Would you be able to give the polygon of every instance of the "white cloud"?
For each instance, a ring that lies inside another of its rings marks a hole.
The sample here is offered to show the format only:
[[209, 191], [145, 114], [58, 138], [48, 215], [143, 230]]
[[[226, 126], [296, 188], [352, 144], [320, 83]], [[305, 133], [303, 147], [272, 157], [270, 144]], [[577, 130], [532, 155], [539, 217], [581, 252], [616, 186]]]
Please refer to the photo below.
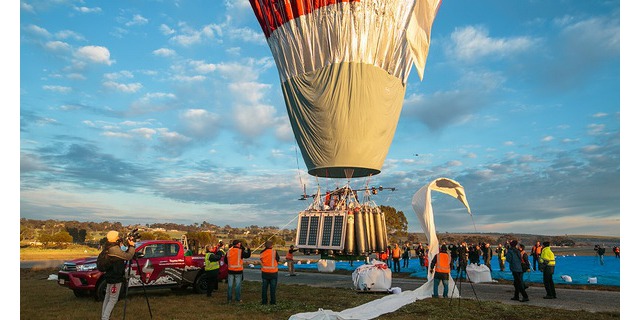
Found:
[[189, 135], [198, 138], [208, 138], [216, 136], [220, 130], [221, 122], [221, 117], [217, 114], [208, 111], [203, 109], [189, 109], [180, 114], [179, 116], [181, 124]]
[[100, 46], [86, 46], [79, 48], [76, 52], [76, 57], [86, 61], [102, 64], [111, 65], [114, 61], [110, 60], [110, 53], [108, 49], [104, 47]]
[[220, 26], [212, 24], [205, 26], [198, 30], [196, 30], [190, 27], [185, 23], [180, 23], [180, 34], [173, 36], [170, 40], [175, 42], [183, 46], [189, 46], [195, 44], [201, 43], [205, 39], [213, 39], [215, 35], [222, 36], [222, 29]]
[[130, 109], [127, 113], [129, 115], [137, 115], [160, 111], [171, 109], [176, 101], [176, 96], [171, 93], [156, 92], [154, 93], [148, 93], [139, 99], [132, 103]]
[[125, 23], [125, 25], [129, 27], [129, 26], [140, 25], [144, 25], [148, 23], [148, 19], [145, 18], [141, 15], [137, 14], [133, 16], [131, 20]]
[[252, 29], [244, 27], [245, 28], [234, 28], [224, 29], [227, 31], [227, 35], [232, 38], [239, 39], [246, 42], [262, 42], [266, 44], [265, 35], [261, 32], [257, 32]]
[[72, 91], [72, 88], [64, 86], [52, 85], [45, 85], [41, 87], [45, 90], [61, 93], [68, 93]]
[[165, 24], [161, 24], [161, 26], [159, 28], [162, 34], [166, 35], [170, 35], [175, 33], [176, 31]]
[[161, 48], [156, 50], [155, 51], [154, 49], [153, 54], [157, 56], [167, 57], [171, 57], [176, 55], [176, 53], [174, 50], [166, 48]]
[[51, 37], [51, 34], [45, 29], [41, 27], [34, 25], [28, 25], [25, 29], [25, 31], [31, 34], [41, 37], [47, 38]]
[[115, 80], [123, 78], [133, 78], [133, 73], [129, 71], [125, 70], [117, 72], [109, 73], [104, 74], [104, 77], [109, 80]]
[[479, 27], [467, 26], [456, 30], [450, 35], [454, 45], [451, 49], [456, 57], [462, 61], [473, 62], [485, 57], [502, 57], [516, 53], [523, 52], [529, 49], [535, 44], [536, 40], [526, 37], [500, 38], [490, 38], [488, 32], [484, 27]]
[[159, 138], [165, 145], [174, 146], [181, 146], [189, 142], [192, 139], [177, 132], [170, 131], [165, 128], [158, 129], [159, 134]]
[[549, 142], [555, 139], [554, 138], [553, 136], [546, 136], [544, 137], [543, 137], [541, 141], [544, 142]]
[[149, 128], [136, 128], [138, 129], [134, 129], [130, 130], [130, 132], [138, 136], [140, 136], [148, 140], [152, 138], [156, 133], [156, 130]]
[[205, 62], [200, 60], [201, 61], [190, 61], [189, 64], [193, 67], [196, 72], [206, 74], [206, 73], [210, 73], [216, 70], [216, 64], [206, 63]]
[[114, 81], [107, 81], [103, 83], [105, 87], [119, 91], [127, 93], [134, 93], [138, 91], [143, 87], [141, 83], [130, 83], [128, 84], [118, 83]]
[[84, 7], [74, 7], [74, 11], [75, 10], [82, 13], [97, 13], [102, 12], [102, 9], [100, 7], [96, 7], [92, 8], [86, 7], [82, 6]]
[[46, 43], [45, 44], [45, 48], [50, 51], [57, 52], [61, 52], [70, 51], [72, 47], [68, 44], [64, 42], [60, 41], [50, 41]]
[[25, 2], [21, 2], [21, 10], [32, 13], [35, 13], [34, 7], [31, 5]]
[[63, 31], [56, 32], [55, 36], [60, 39], [72, 39], [78, 41], [84, 41], [85, 39], [82, 35], [70, 30], [61, 30]]

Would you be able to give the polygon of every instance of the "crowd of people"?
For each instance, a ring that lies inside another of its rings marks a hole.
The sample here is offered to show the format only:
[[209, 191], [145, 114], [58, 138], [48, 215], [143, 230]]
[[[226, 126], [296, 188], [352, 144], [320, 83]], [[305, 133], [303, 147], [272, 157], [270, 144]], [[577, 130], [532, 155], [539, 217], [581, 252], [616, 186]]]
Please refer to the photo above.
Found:
[[[378, 260], [385, 261], [392, 272], [398, 272], [409, 267], [409, 261], [413, 255], [418, 259], [421, 268], [428, 268], [433, 273], [434, 285], [433, 297], [438, 297], [438, 289], [441, 282], [444, 287], [443, 297], [448, 297], [448, 281], [452, 270], [456, 270], [459, 277], [468, 278], [466, 271], [468, 264], [486, 265], [491, 271], [491, 260], [494, 253], [498, 256], [499, 270], [504, 271], [507, 263], [513, 276], [514, 296], [510, 299], [522, 302], [529, 301], [523, 276], [525, 272], [538, 271], [543, 272], [543, 281], [546, 293], [544, 299], [557, 299], [553, 276], [555, 269], [555, 256], [548, 241], [536, 242], [528, 253], [524, 244], [512, 239], [492, 249], [491, 244], [483, 242], [477, 244], [462, 242], [458, 244], [442, 244], [432, 261], [428, 261], [429, 243], [414, 245], [407, 241], [401, 247], [397, 242], [382, 252], [377, 253]], [[227, 282], [227, 303], [241, 303], [244, 259], [251, 257], [251, 250], [239, 240], [233, 240], [225, 251], [225, 245], [221, 240], [215, 245], [206, 245], [204, 270], [207, 278], [207, 296], [211, 297], [213, 292], [218, 290], [218, 273], [222, 265], [226, 264], [228, 269]], [[119, 297], [120, 289], [124, 281], [125, 263], [134, 256], [134, 244], [131, 239], [121, 239], [117, 231], [109, 231], [105, 250], [115, 263], [105, 272], [108, 286], [102, 308], [102, 319], [108, 319]], [[271, 241], [266, 241], [260, 255], [262, 286], [262, 304], [276, 304], [276, 291], [278, 279], [278, 265], [280, 258]], [[285, 258], [288, 265], [288, 276], [295, 276], [293, 255], [297, 250], [291, 244]], [[596, 245], [593, 249], [600, 258], [601, 264], [606, 250], [604, 246]], [[620, 255], [620, 247], [614, 246], [612, 250], [617, 259]]]
[[[420, 267], [424, 269], [430, 266], [429, 270], [433, 273], [434, 283], [434, 290], [433, 297], [438, 297], [439, 282], [444, 284], [444, 298], [448, 293], [448, 281], [451, 271], [456, 270], [459, 277], [467, 278], [467, 266], [471, 264], [484, 265], [492, 270], [491, 261], [493, 254], [497, 255], [500, 271], [504, 271], [508, 267], [513, 276], [514, 295], [511, 299], [523, 302], [530, 301], [526, 291], [528, 287], [524, 280], [524, 274], [533, 271], [543, 272], [543, 282], [546, 293], [544, 299], [557, 299], [553, 276], [555, 269], [555, 256], [548, 241], [541, 242], [537, 240], [528, 251], [524, 244], [514, 239], [503, 244], [499, 243], [494, 249], [489, 243], [481, 242], [476, 244], [463, 242], [456, 244], [449, 244], [443, 243], [439, 248], [439, 252], [433, 257], [433, 261], [428, 261], [429, 244], [420, 243], [413, 245], [409, 242], [402, 244], [395, 243], [384, 251], [377, 254], [378, 260], [386, 261], [389, 268], [395, 273], [409, 267], [408, 261], [412, 256], [418, 259]], [[604, 245], [596, 245], [594, 249], [602, 264], [605, 251]], [[620, 255], [620, 246], [615, 246], [611, 249], [617, 259]], [[399, 263], [402, 258], [403, 264]]]

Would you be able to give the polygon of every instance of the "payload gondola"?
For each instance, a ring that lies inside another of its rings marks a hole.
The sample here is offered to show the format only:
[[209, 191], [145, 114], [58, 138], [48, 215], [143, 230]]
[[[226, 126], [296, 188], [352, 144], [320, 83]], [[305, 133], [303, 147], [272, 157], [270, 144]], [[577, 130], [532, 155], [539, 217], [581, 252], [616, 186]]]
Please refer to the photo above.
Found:
[[[323, 256], [367, 256], [373, 253], [383, 252], [387, 246], [387, 230], [384, 214], [371, 198], [371, 194], [376, 194], [378, 190], [384, 190], [384, 187], [358, 190], [351, 189], [348, 185], [328, 192], [323, 195], [320, 190], [313, 196], [313, 203], [298, 214], [298, 222], [296, 238], [296, 245], [304, 254], [319, 254]], [[364, 191], [364, 196], [361, 202], [358, 198], [358, 191]], [[387, 188], [394, 192], [396, 188]]]

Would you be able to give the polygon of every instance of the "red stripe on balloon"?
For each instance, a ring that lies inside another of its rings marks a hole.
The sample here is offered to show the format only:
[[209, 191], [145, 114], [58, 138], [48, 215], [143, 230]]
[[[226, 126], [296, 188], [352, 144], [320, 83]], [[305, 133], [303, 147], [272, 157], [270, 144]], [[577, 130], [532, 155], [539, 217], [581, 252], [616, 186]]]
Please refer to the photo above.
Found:
[[360, 2], [360, 0], [249, 0], [258, 21], [267, 39], [279, 27], [289, 21], [310, 13], [320, 8], [339, 3], [356, 2]]

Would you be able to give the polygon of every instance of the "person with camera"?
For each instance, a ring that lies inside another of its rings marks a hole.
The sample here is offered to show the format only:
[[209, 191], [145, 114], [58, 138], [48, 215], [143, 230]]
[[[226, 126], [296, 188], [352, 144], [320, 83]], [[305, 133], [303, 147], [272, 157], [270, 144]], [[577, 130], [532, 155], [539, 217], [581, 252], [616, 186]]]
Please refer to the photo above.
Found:
[[228, 267], [227, 286], [228, 284], [227, 297], [227, 303], [231, 303], [233, 296], [234, 286], [235, 288], [235, 301], [239, 303], [241, 302], [241, 286], [243, 278], [243, 259], [251, 257], [251, 252], [249, 248], [245, 248], [240, 240], [233, 240], [232, 244], [227, 253], [224, 260]]
[[[109, 320], [110, 315], [118, 300], [122, 285], [125, 281], [126, 262], [131, 260], [134, 256], [135, 252], [135, 237], [127, 237], [126, 242], [121, 239], [117, 231], [112, 230], [108, 232], [106, 237], [107, 241], [105, 245], [110, 262], [110, 264], [106, 271], [104, 276], [107, 286], [102, 308], [101, 320]], [[123, 251], [120, 246], [123, 245], [127, 246], [127, 250]]]

